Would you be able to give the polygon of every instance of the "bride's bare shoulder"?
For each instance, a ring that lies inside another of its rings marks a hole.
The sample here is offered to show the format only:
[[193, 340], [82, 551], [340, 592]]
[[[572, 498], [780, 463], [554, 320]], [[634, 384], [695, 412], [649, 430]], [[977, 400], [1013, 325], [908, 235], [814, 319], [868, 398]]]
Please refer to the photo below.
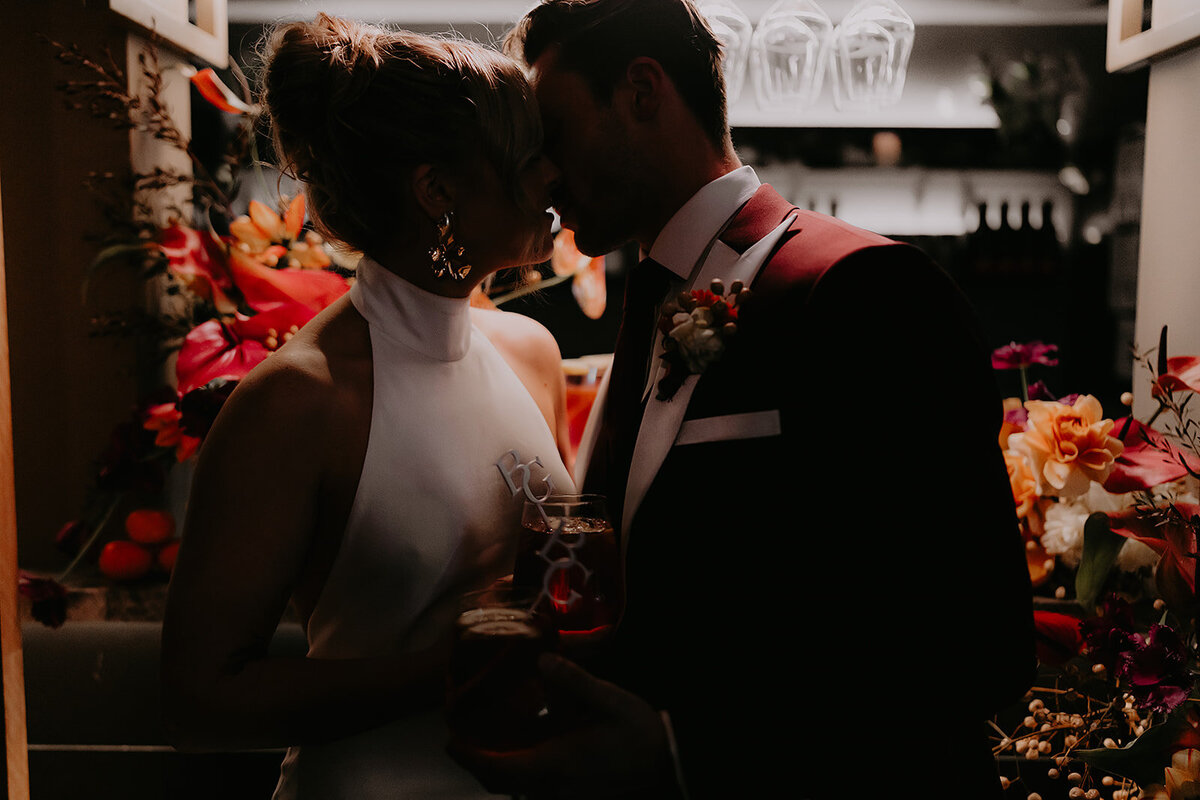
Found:
[[556, 370], [561, 356], [557, 341], [548, 329], [539, 322], [523, 314], [473, 307], [471, 313], [474, 324], [496, 347], [508, 356], [538, 364], [550, 364]]
[[230, 399], [237, 406], [253, 406], [267, 413], [284, 415], [294, 421], [304, 418], [312, 419], [331, 412], [336, 412], [356, 395], [369, 388], [370, 372], [370, 342], [366, 324], [349, 303], [332, 306], [317, 316], [257, 366], [242, 380]]

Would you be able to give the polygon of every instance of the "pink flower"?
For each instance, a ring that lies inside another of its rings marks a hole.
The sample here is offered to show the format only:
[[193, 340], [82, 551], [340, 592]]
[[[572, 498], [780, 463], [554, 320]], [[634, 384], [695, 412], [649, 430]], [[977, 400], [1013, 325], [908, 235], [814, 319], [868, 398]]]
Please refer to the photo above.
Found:
[[1122, 654], [1117, 673], [1119, 679], [1127, 681], [1135, 701], [1140, 709], [1168, 712], [1182, 704], [1187, 698], [1192, 685], [1184, 644], [1175, 630], [1165, 625], [1153, 624], [1145, 636], [1133, 634], [1134, 647]]
[[1058, 362], [1057, 358], [1052, 357], [1057, 355], [1058, 345], [1047, 345], [1038, 340], [1026, 343], [1013, 342], [997, 349], [992, 354], [992, 366], [996, 369], [1022, 369], [1034, 364], [1038, 364], [1046, 366], [1056, 366]]

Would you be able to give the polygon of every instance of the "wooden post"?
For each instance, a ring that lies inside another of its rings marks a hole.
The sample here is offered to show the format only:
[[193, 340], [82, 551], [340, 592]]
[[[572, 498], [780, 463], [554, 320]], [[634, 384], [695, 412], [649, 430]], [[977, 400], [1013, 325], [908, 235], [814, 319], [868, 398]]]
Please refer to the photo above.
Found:
[[22, 644], [18, 608], [17, 526], [16, 521], [14, 473], [6, 292], [4, 262], [2, 213], [0, 213], [0, 588], [0, 660], [3, 678], [4, 736], [6, 754], [7, 796], [10, 800], [29, 800], [28, 762]]

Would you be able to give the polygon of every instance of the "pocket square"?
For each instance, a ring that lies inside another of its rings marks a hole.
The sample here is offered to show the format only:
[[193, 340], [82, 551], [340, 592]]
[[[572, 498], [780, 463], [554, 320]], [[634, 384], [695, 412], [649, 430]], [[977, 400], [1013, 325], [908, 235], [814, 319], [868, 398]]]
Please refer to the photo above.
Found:
[[675, 441], [676, 446], [709, 442], [767, 437], [780, 435], [782, 431], [779, 410], [768, 410], [687, 420], [683, 422]]

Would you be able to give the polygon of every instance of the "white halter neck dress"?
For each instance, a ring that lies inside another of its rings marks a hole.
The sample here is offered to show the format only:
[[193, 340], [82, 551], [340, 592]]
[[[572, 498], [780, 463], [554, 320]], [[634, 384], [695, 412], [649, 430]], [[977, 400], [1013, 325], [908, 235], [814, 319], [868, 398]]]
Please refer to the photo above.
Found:
[[[483, 587], [512, 570], [522, 497], [514, 496], [497, 463], [541, 461], [534, 477], [549, 476], [560, 491], [573, 491], [573, 483], [559, 456], [549, 426], [528, 391], [486, 337], [471, 324], [469, 301], [429, 294], [364, 257], [349, 298], [369, 323], [374, 375], [373, 403], [369, 440], [359, 483], [338, 555], [307, 626], [310, 657], [357, 658], [420, 650], [451, 624], [459, 594]], [[488, 798], [478, 782], [445, 755], [446, 731], [441, 711], [414, 715], [334, 743], [290, 748], [283, 762], [275, 800], [406, 798]]]

